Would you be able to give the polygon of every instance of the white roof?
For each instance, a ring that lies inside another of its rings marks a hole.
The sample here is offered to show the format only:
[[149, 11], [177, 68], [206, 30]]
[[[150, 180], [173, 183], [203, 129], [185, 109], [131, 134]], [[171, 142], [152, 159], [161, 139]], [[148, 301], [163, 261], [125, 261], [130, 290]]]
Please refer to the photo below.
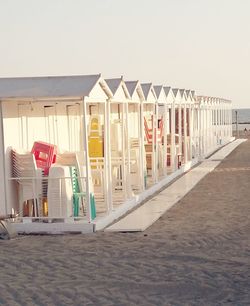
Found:
[[67, 76], [36, 77], [29, 77], [7, 78], [0, 78], [0, 99], [15, 98], [34, 98], [57, 97], [80, 97], [89, 96], [91, 91], [100, 79], [102, 75], [98, 74], [99, 75], [89, 75]]

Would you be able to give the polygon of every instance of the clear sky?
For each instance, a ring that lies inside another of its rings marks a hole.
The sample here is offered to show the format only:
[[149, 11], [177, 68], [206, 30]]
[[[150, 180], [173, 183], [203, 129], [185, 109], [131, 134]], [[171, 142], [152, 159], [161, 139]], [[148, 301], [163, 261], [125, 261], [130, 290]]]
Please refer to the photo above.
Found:
[[250, 107], [250, 0], [0, 0], [0, 77], [55, 75], [85, 74], [102, 73], [105, 78], [123, 76], [128, 80], [138, 79], [143, 82], [150, 82], [195, 90], [200, 94], [223, 97], [231, 99], [236, 107]]

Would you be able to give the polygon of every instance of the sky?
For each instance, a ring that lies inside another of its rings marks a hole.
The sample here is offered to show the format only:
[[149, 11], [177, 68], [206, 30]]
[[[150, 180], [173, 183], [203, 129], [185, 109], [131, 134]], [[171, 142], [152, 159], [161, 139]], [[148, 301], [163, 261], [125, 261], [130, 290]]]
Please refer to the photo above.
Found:
[[119, 77], [123, 74], [125, 80], [138, 80], [155, 84], [196, 90], [197, 94], [227, 98], [233, 101], [233, 108], [250, 108], [250, 0], [0, 0], [0, 77], [64, 75], [92, 74], [101, 73], [106, 78]]

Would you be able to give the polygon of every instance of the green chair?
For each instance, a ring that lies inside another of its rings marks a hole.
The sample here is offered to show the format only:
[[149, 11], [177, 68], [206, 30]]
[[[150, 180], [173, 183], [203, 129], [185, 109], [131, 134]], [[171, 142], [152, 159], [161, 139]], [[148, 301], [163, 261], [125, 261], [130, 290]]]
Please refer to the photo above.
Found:
[[[74, 217], [78, 217], [79, 216], [80, 208], [80, 199], [82, 203], [81, 203], [83, 211], [84, 211], [84, 207], [82, 199], [85, 198], [86, 198], [86, 192], [81, 192], [79, 183], [78, 174], [76, 167], [72, 166], [70, 168], [70, 172], [72, 181], [73, 197], [73, 215]], [[92, 220], [96, 218], [96, 208], [94, 195], [91, 191], [90, 196], [90, 203], [91, 211], [90, 209], [91, 218]]]

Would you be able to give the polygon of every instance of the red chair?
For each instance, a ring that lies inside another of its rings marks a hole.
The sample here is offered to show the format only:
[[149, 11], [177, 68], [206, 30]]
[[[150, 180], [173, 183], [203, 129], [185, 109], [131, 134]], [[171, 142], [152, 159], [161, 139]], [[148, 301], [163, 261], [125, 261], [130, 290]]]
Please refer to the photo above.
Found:
[[[162, 118], [158, 120], [158, 126], [156, 130], [155, 128], [155, 138], [157, 142], [161, 142], [162, 141], [163, 131], [163, 118]], [[144, 128], [147, 141], [148, 144], [151, 144], [153, 139], [152, 138], [153, 132], [152, 134], [153, 128], [149, 128], [148, 123], [146, 118], [144, 116]], [[151, 116], [151, 126], [153, 126], [153, 116]]]
[[31, 152], [32, 154], [33, 152], [36, 161], [37, 167], [43, 169], [45, 175], [48, 175], [49, 171], [49, 169], [54, 162], [55, 164], [57, 151], [57, 146], [55, 145], [39, 141], [36, 142], [34, 142]]

